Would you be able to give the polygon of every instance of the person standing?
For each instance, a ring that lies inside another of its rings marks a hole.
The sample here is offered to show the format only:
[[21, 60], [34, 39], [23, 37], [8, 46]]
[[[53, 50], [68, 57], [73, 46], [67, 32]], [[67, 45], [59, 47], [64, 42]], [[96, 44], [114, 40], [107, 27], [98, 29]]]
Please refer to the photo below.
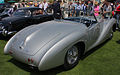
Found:
[[87, 9], [88, 13], [86, 14], [91, 15], [92, 13], [93, 3], [90, 1], [88, 1], [88, 5]]
[[75, 16], [76, 12], [77, 4], [78, 3], [74, 2], [72, 4], [72, 16]]
[[53, 5], [52, 3], [53, 15], [56, 20], [57, 19], [61, 19], [61, 15], [60, 2], [62, 1], [59, 0], [58, 1], [54, 1]]
[[61, 2], [60, 6], [61, 10], [61, 16], [63, 19], [65, 14], [64, 13], [65, 9], [64, 2]]
[[64, 18], [67, 18], [69, 13], [68, 11], [69, 5], [65, 0], [64, 3]]
[[117, 13], [113, 16], [117, 19], [117, 21], [116, 28], [120, 31], [119, 23], [120, 17], [120, 2], [117, 7], [115, 12]]
[[39, 3], [39, 8], [43, 9], [43, 5], [42, 1], [40, 2]]
[[72, 16], [72, 2], [69, 2], [68, 9], [69, 13], [68, 11], [68, 16]]
[[12, 5], [11, 3], [10, 9], [8, 11], [8, 15], [11, 16], [13, 14], [15, 5], [14, 2]]
[[89, 6], [85, 3], [83, 7], [83, 11], [84, 15], [87, 15], [87, 6]]
[[78, 17], [80, 13], [81, 7], [78, 1], [76, 9], [76, 17]]
[[44, 11], [47, 12], [47, 10], [46, 10], [48, 7], [48, 2], [47, 4], [46, 0], [44, 0], [43, 5]]
[[84, 1], [80, 2], [79, 6], [80, 10], [80, 15], [84, 15], [83, 14], [84, 2], [82, 2]]
[[94, 14], [95, 16], [99, 16], [99, 7], [98, 2], [95, 2], [94, 10]]
[[105, 18], [110, 18], [111, 17], [112, 7], [109, 2], [106, 2], [106, 4], [104, 8], [103, 13]]

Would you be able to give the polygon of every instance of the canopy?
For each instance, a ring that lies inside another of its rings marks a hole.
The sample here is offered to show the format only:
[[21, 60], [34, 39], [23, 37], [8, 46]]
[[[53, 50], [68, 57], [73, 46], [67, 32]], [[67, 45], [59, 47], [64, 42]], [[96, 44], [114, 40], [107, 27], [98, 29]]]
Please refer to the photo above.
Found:
[[11, 0], [7, 2], [14, 3], [17, 1]]

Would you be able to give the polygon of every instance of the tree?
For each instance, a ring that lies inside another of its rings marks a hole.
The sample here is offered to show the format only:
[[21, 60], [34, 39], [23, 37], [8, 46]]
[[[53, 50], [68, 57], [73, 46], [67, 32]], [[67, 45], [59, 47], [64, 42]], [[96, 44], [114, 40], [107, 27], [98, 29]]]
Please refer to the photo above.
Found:
[[55, 0], [49, 0], [50, 4], [51, 3]]

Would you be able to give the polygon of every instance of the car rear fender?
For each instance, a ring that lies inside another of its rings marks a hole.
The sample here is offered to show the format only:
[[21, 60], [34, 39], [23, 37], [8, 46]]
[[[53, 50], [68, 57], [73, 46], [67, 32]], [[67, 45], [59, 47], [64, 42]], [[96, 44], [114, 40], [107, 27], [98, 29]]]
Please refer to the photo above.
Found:
[[54, 45], [54, 46], [49, 49], [42, 58], [39, 64], [38, 69], [41, 71], [47, 70], [51, 68], [59, 66], [63, 64], [64, 64], [64, 60], [66, 53], [68, 49], [69, 48], [74, 45], [80, 41], [84, 41], [85, 39], [84, 37], [83, 39], [84, 33], [82, 33], [80, 34], [79, 32], [75, 32], [65, 37]]
[[115, 25], [116, 20], [113, 18], [111, 19], [110, 19], [109, 23], [108, 23], [105, 25], [104, 25], [99, 37], [95, 43], [89, 48], [89, 50], [96, 46], [100, 44], [109, 38], [109, 34], [110, 36], [114, 23]]

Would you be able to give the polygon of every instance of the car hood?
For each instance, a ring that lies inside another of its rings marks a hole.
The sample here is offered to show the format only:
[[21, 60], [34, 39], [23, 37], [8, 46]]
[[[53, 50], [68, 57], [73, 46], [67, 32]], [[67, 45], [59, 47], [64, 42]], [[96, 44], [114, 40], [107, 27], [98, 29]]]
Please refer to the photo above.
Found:
[[[58, 41], [68, 35], [74, 32], [75, 31], [85, 29], [84, 27], [86, 26], [82, 25], [81, 25], [77, 23], [68, 22], [62, 21], [63, 22], [59, 21], [51, 21], [37, 25], [30, 26], [24, 29], [19, 32], [14, 36], [13, 37], [9, 42], [11, 42], [11, 44], [8, 45], [10, 45], [9, 47], [13, 49], [11, 50], [19, 50], [25, 53], [31, 55], [35, 55], [33, 54], [37, 53], [37, 51], [41, 50], [44, 46], [48, 44], [54, 40]], [[12, 39], [12, 42], [11, 41]]]
[[26, 17], [22, 17], [18, 16], [20, 17], [15, 16], [12, 16], [4, 18], [1, 20], [4, 22], [14, 22], [21, 19], [25, 18]]

